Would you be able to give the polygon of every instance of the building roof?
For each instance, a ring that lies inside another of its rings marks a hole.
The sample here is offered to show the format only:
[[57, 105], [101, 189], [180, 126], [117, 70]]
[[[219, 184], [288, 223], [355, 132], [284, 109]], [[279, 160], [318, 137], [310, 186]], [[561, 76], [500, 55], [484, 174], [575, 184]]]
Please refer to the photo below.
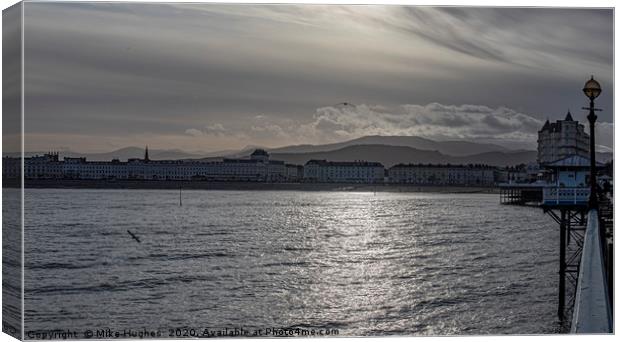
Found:
[[[560, 132], [562, 131], [562, 127], [564, 122], [576, 122], [573, 118], [571, 113], [568, 111], [564, 120], [557, 120], [556, 122], [552, 123], [547, 119], [543, 126], [540, 130], [539, 132], [546, 132], [544, 131], [553, 132]], [[581, 126], [578, 122], [576, 123], [580, 126]]]
[[253, 159], [230, 159], [226, 158], [221, 161], [224, 163], [230, 163], [249, 164], [257, 164], [262, 163], [261, 161]]
[[316, 160], [309, 160], [305, 165], [309, 165], [332, 166], [366, 166], [379, 167], [383, 167], [382, 163], [377, 162], [359, 161], [338, 161]]
[[563, 121], [559, 121], [559, 120], [554, 123], [551, 123], [547, 120], [540, 132], [548, 131], [549, 132], [561, 132], [562, 130], [562, 126], [561, 122]]
[[250, 155], [253, 156], [268, 156], [268, 153], [263, 149], [257, 149]]
[[[552, 168], [590, 168], [590, 159], [582, 156], [577, 155], [573, 155], [568, 157], [560, 159], [546, 165], [547, 167]], [[603, 166], [603, 164], [597, 161], [597, 166]]]
[[469, 169], [497, 169], [497, 167], [492, 166], [484, 164], [429, 164], [425, 164], [421, 163], [415, 164], [407, 164], [401, 163], [393, 166], [391, 169], [396, 168], [417, 168], [421, 167], [440, 168], [455, 168], [464, 169], [462, 168]]

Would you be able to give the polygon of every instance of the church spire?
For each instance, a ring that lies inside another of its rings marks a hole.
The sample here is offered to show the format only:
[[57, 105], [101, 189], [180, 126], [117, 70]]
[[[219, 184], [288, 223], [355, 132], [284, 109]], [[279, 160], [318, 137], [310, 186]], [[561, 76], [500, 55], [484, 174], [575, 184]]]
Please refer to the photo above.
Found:
[[564, 121], [573, 121], [572, 115], [571, 114], [569, 109], [566, 116], [566, 117]]
[[148, 145], [147, 144], [145, 148], [144, 161], [147, 162], [149, 161], [148, 149]]

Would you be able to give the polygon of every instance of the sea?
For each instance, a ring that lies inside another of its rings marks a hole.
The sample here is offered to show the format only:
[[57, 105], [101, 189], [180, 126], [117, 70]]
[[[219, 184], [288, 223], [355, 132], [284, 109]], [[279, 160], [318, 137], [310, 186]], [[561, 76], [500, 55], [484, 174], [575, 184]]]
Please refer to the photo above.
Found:
[[555, 334], [561, 329], [556, 317], [557, 299], [559, 232], [552, 219], [536, 208], [499, 205], [498, 194], [473, 194], [325, 191], [110, 190], [92, 189], [25, 189], [24, 332], [68, 331], [91, 332], [110, 331], [159, 332], [158, 338], [203, 337], [205, 332], [230, 331], [314, 332], [342, 336], [528, 334]]

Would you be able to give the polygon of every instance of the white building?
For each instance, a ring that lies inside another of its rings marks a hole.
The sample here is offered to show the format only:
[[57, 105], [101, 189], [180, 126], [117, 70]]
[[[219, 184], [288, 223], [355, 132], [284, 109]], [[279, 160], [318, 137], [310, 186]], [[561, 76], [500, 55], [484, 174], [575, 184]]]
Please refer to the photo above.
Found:
[[504, 170], [506, 173], [506, 179], [501, 180], [501, 182], [505, 182], [513, 184], [518, 183], [524, 184], [525, 183], [531, 183], [539, 181], [543, 181], [547, 179], [549, 171], [539, 167], [538, 163], [528, 163], [527, 165], [523, 164], [511, 167], [509, 167]]
[[[590, 159], [579, 156], [573, 155], [554, 162], [547, 165], [549, 169], [553, 170], [552, 177], [550, 184], [559, 187], [578, 187], [589, 188], [590, 166]], [[597, 163], [598, 167], [604, 166], [600, 163]]]
[[304, 169], [302, 165], [285, 164], [287, 175], [288, 182], [289, 181], [296, 182], [302, 180], [304, 175], [303, 171]]
[[390, 183], [425, 185], [456, 185], [471, 186], [475, 185], [482, 186], [489, 186], [494, 184], [494, 176], [496, 168], [485, 165], [453, 165], [447, 164], [443, 165], [423, 164], [399, 164], [388, 169], [388, 178]]
[[304, 181], [311, 182], [331, 182], [354, 183], [382, 183], [384, 180], [384, 168], [382, 164], [377, 162], [358, 161], [350, 162], [335, 162], [323, 160], [309, 160], [304, 167]]
[[[543, 203], [547, 205], [561, 205], [572, 204], [585, 205], [588, 201], [590, 193], [590, 159], [580, 156], [574, 155], [556, 161], [547, 165], [547, 168], [553, 171], [551, 180], [548, 185], [543, 190]], [[597, 163], [598, 168], [603, 164]]]
[[48, 153], [41, 156], [35, 156], [24, 158], [24, 162], [25, 176], [27, 178], [48, 178], [46, 179], [61, 178], [62, 176], [62, 163], [60, 163], [58, 157], [58, 153]]
[[569, 111], [564, 120], [559, 120], [552, 124], [547, 120], [542, 128], [538, 133], [538, 156], [537, 160], [539, 164], [544, 165], [574, 155], [580, 156], [585, 158], [589, 158], [589, 136], [584, 130], [584, 126], [577, 121], [574, 121]]
[[[109, 179], [160, 180], [195, 180], [228, 181], [281, 182], [299, 180], [299, 166], [292, 165], [288, 166], [282, 161], [269, 160], [269, 154], [263, 150], [257, 150], [247, 159], [225, 159], [204, 161], [200, 160], [149, 160], [147, 149], [143, 159], [134, 158], [124, 162], [115, 159], [110, 162], [98, 161], [88, 161], [84, 158], [73, 158], [65, 157], [63, 161], [58, 161], [58, 154], [49, 154], [24, 159], [25, 179], [47, 179], [54, 178], [100, 180]], [[19, 158], [4, 157], [3, 178], [19, 178], [21, 165]]]

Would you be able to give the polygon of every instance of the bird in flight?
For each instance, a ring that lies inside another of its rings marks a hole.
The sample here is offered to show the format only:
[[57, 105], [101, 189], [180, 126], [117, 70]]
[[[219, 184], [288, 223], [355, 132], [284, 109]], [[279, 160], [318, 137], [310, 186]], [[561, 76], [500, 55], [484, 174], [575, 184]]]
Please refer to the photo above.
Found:
[[137, 236], [133, 234], [130, 230], [127, 230], [128, 234], [135, 240], [139, 243], [141, 243], [141, 242]]

